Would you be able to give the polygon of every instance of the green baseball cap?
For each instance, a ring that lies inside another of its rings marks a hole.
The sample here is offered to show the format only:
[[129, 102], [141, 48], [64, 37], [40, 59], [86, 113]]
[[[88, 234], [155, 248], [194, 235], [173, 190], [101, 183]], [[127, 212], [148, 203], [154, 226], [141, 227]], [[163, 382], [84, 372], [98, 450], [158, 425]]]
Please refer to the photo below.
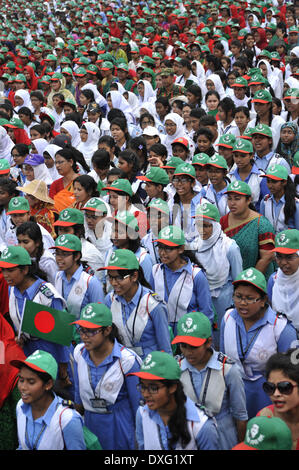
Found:
[[286, 100], [294, 98], [297, 99], [299, 98], [299, 88], [288, 88], [285, 93], [283, 99]]
[[198, 347], [204, 344], [208, 338], [212, 337], [212, 330], [210, 321], [208, 317], [201, 312], [192, 312], [183, 315], [179, 320], [177, 326], [177, 336], [173, 339], [172, 344], [185, 343], [195, 347]]
[[30, 256], [26, 249], [21, 246], [17, 245], [18, 246], [9, 246], [4, 249], [1, 254], [0, 261], [0, 267], [3, 268], [8, 268], [12, 267], [30, 265], [32, 264]]
[[162, 229], [159, 233], [156, 242], [159, 242], [168, 246], [180, 246], [185, 244], [185, 238], [184, 233], [181, 228], [177, 226], [171, 225], [172, 226], [167, 226]]
[[247, 87], [248, 85], [248, 83], [246, 79], [242, 77], [237, 77], [234, 82], [231, 86], [234, 87]]
[[267, 103], [272, 102], [272, 96], [269, 91], [265, 90], [266, 89], [261, 89], [255, 93], [252, 99], [252, 102]]
[[141, 181], [150, 182], [158, 184], [167, 185], [169, 182], [169, 177], [167, 173], [163, 168], [157, 167], [151, 167], [149, 171], [144, 175], [140, 176], [137, 176], [137, 179], [140, 179]]
[[232, 134], [228, 134], [230, 133], [226, 134], [223, 134], [220, 138], [218, 144], [215, 145], [225, 147], [229, 148], [233, 148], [236, 141], [236, 137]]
[[281, 418], [264, 416], [256, 416], [248, 421], [246, 428], [245, 440], [233, 447], [232, 450], [292, 450], [293, 444], [291, 430]]
[[252, 285], [267, 294], [267, 282], [264, 275], [258, 270], [256, 268], [252, 267], [242, 271], [232, 283], [234, 285], [236, 285], [240, 283], [247, 283]]
[[288, 170], [284, 167], [280, 165], [277, 164], [273, 164], [268, 167], [266, 171], [266, 174], [260, 175], [260, 177], [266, 177], [277, 181], [284, 180], [286, 181], [288, 178]]
[[267, 83], [267, 79], [260, 73], [262, 72], [255, 72], [251, 77], [248, 82], [248, 86], [260, 84], [264, 84]]
[[270, 127], [264, 124], [259, 124], [255, 127], [254, 127], [251, 133], [251, 136], [253, 136], [256, 134], [258, 134], [266, 136], [270, 138], [272, 138], [272, 131]]
[[277, 234], [275, 238], [275, 248], [271, 251], [280, 253], [289, 254], [296, 253], [299, 249], [299, 230], [295, 229], [287, 229]]
[[170, 211], [168, 203], [160, 198], [155, 198], [151, 200], [147, 207], [147, 210], [154, 209], [155, 209], [160, 212], [162, 212], [168, 215], [169, 215]]
[[103, 190], [107, 190], [124, 192], [130, 196], [133, 196], [133, 192], [131, 184], [127, 179], [120, 178], [115, 180], [111, 183], [111, 185], [103, 187]]
[[14, 360], [10, 361], [11, 365], [19, 369], [24, 366], [26, 366], [35, 371], [40, 372], [46, 373], [51, 376], [51, 378], [55, 381], [57, 377], [58, 369], [58, 365], [54, 357], [49, 353], [45, 351], [41, 350], [37, 350], [29, 356], [23, 361], [19, 360]]
[[192, 165], [194, 165], [205, 166], [208, 162], [210, 157], [207, 154], [203, 153], [199, 153], [194, 155], [192, 161]]
[[85, 328], [95, 328], [111, 326], [112, 324], [112, 313], [110, 309], [106, 305], [102, 303], [89, 303], [82, 309], [79, 320], [73, 322], [72, 324], [77, 324]]
[[218, 154], [214, 154], [209, 160], [207, 164], [207, 165], [228, 170], [228, 167], [227, 162], [224, 157]]
[[77, 251], [82, 251], [82, 244], [80, 240], [76, 235], [70, 234], [64, 234], [59, 236], [58, 236], [55, 241], [55, 246], [51, 247], [53, 249], [60, 249], [64, 251], [74, 252]]
[[233, 148], [233, 152], [250, 153], [250, 154], [253, 153], [253, 147], [251, 141], [247, 139], [238, 138], [235, 143], [235, 144]]
[[161, 168], [170, 169], [172, 168], [173, 169], [177, 168], [178, 166], [184, 164], [184, 162], [181, 158], [173, 156], [165, 163], [165, 164], [161, 166]]
[[112, 222], [116, 221], [125, 225], [131, 229], [134, 231], [132, 232], [138, 232], [139, 230], [138, 222], [134, 215], [127, 211], [118, 211], [114, 216], [108, 217], [107, 221], [108, 220]]
[[74, 72], [74, 76], [85, 76], [87, 73], [86, 69], [83, 67], [80, 67], [76, 68]]
[[6, 175], [10, 173], [10, 165], [8, 161], [4, 158], [2, 159], [0, 159], [0, 175]]
[[293, 165], [291, 170], [292, 174], [299, 174], [299, 151], [298, 151], [294, 154], [293, 159]]
[[57, 221], [52, 225], [57, 226], [72, 226], [78, 224], [84, 225], [84, 216], [83, 212], [78, 209], [72, 208], [67, 208], [65, 209], [59, 213], [59, 217]]
[[211, 203], [206, 202], [208, 203], [202, 203], [196, 207], [195, 215], [191, 217], [195, 218], [199, 218], [199, 217], [213, 220], [217, 222], [219, 222], [221, 217], [218, 209], [216, 205]]
[[92, 197], [94, 198], [89, 199], [85, 205], [84, 204], [83, 210], [87, 210], [96, 212], [100, 212], [103, 214], [107, 214], [108, 210], [106, 205], [104, 201], [101, 199], [96, 197]]
[[102, 64], [101, 70], [109, 70], [114, 68], [114, 66], [112, 62], [108, 61], [104, 61]]
[[236, 180], [238, 181], [231, 182], [228, 186], [226, 192], [226, 194], [230, 192], [237, 193], [246, 196], [251, 196], [252, 194], [250, 186], [246, 183], [247, 182]]
[[195, 179], [196, 177], [196, 173], [194, 167], [191, 165], [193, 164], [185, 163], [180, 165], [175, 169], [174, 176], [185, 175], [190, 176], [190, 177]]
[[117, 249], [111, 255], [107, 266], [97, 269], [100, 270], [139, 270], [139, 263], [137, 258], [135, 254], [131, 250], [125, 249]]
[[131, 373], [127, 375], [133, 375], [137, 376], [141, 379], [156, 380], [179, 380], [181, 376], [181, 370], [179, 365], [175, 358], [171, 355], [165, 352], [157, 351], [153, 351], [148, 354], [142, 363], [139, 372]]
[[28, 200], [24, 197], [20, 196], [18, 197], [13, 197], [9, 202], [8, 207], [7, 214], [20, 214], [25, 213], [30, 211], [30, 208]]

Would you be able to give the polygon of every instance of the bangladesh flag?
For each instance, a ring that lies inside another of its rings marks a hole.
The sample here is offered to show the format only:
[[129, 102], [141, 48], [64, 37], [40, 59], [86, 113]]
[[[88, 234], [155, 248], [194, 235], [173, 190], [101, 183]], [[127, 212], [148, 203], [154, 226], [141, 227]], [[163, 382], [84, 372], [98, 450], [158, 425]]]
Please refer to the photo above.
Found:
[[32, 301], [26, 300], [23, 312], [23, 317], [20, 330], [33, 336], [55, 343], [67, 346], [71, 344], [74, 330], [74, 326], [70, 324], [72, 322], [76, 320], [75, 316], [64, 310], [58, 310], [36, 303]]

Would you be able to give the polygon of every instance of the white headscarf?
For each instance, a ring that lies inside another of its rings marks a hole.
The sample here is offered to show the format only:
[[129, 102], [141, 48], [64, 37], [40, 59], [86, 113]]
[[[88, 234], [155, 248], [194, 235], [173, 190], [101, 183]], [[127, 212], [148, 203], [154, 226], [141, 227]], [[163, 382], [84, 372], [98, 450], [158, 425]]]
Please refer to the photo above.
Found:
[[[50, 155], [54, 162], [55, 162], [55, 156], [58, 151], [62, 149], [63, 148], [54, 144], [49, 144], [44, 148], [43, 153], [43, 154], [46, 152]], [[49, 173], [53, 181], [61, 177], [56, 168], [56, 166], [55, 164], [52, 168], [48, 168]]]
[[174, 134], [172, 135], [162, 135], [161, 138], [162, 143], [166, 146], [168, 153], [168, 155], [172, 155], [172, 150], [171, 143], [176, 139], [180, 137], [186, 138], [189, 142], [189, 146], [190, 154], [193, 155], [195, 146], [194, 143], [186, 133], [185, 129], [184, 128], [184, 120], [179, 114], [175, 113], [171, 112], [173, 113], [170, 113], [165, 116], [164, 122], [165, 124], [168, 119], [176, 124], [176, 130]]
[[297, 57], [299, 58], [299, 46], [296, 46], [290, 50], [289, 53], [289, 54], [293, 54]]
[[94, 153], [98, 148], [98, 141], [100, 137], [100, 131], [99, 127], [95, 124], [91, 122], [85, 122], [83, 125], [86, 129], [88, 133], [87, 141], [86, 142], [82, 142], [78, 145], [77, 149], [82, 153], [88, 165], [91, 166], [91, 159]]
[[113, 108], [119, 109], [125, 114], [128, 123], [133, 123], [135, 122], [135, 118], [132, 111], [131, 107], [129, 103], [120, 92], [115, 90], [112, 90], [107, 93], [107, 97], [108, 96], [110, 95], [112, 103]]
[[15, 144], [14, 143], [11, 139], [6, 130], [4, 127], [0, 126], [0, 159], [7, 159], [11, 165], [13, 162], [13, 160], [11, 155], [11, 151]]
[[222, 83], [220, 76], [216, 74], [212, 73], [206, 78], [206, 82], [207, 80], [211, 80], [214, 83], [216, 91], [218, 92], [220, 96], [220, 100], [222, 100], [226, 95], [225, 90]]
[[70, 121], [66, 121], [61, 124], [61, 129], [64, 129], [68, 131], [71, 136], [71, 145], [76, 148], [77, 148], [81, 141], [79, 129], [78, 124], [77, 126], [76, 122], [69, 120]]
[[16, 106], [14, 109], [17, 113], [21, 107], [26, 107], [33, 111], [33, 107], [31, 103], [30, 95], [29, 91], [24, 89], [21, 89], [16, 91], [14, 96], [16, 97], [20, 97], [23, 101], [23, 104], [20, 106]]
[[141, 83], [144, 85], [144, 95], [143, 99], [139, 94], [139, 102], [140, 106], [144, 102], [152, 101], [153, 103], [156, 99], [156, 94], [151, 84], [148, 80], [140, 80], [139, 79], [138, 84]]
[[139, 117], [139, 101], [137, 95], [133, 92], [125, 90], [126, 93], [128, 93], [128, 100], [127, 100], [130, 106], [135, 117]]
[[40, 180], [45, 182], [49, 187], [53, 181], [48, 169], [44, 163], [41, 163], [41, 164], [33, 166], [32, 164], [32, 166], [34, 173], [34, 179]]
[[[197, 249], [195, 254], [196, 258], [205, 270], [211, 291], [212, 290], [218, 289], [226, 283], [229, 275], [230, 268], [230, 264], [227, 257], [227, 254], [231, 241], [223, 232], [220, 223], [213, 220], [208, 220], [213, 226], [213, 231], [211, 237], [204, 241], [199, 235]], [[213, 293], [214, 296], [218, 296], [220, 291], [218, 294]]]
[[38, 138], [40, 139], [35, 139], [33, 142], [35, 149], [36, 147], [37, 153], [38, 154], [43, 155], [44, 150], [49, 144], [47, 140], [42, 138]]
[[101, 94], [98, 90], [96, 85], [95, 85], [91, 83], [88, 83], [82, 87], [82, 90], [84, 90], [88, 89], [94, 92], [95, 101], [100, 107], [107, 106], [107, 102], [106, 100]]
[[280, 99], [282, 98], [282, 92], [280, 83], [279, 79], [273, 72], [272, 68], [270, 64], [267, 60], [263, 59], [256, 64], [258, 68], [261, 63], [266, 65], [267, 69], [267, 77], [266, 77], [274, 92], [276, 97]]
[[293, 323], [294, 326], [298, 331], [299, 327], [299, 313], [298, 309], [299, 295], [298, 285], [299, 281], [299, 268], [295, 273], [291, 275], [285, 275], [280, 268], [278, 269], [273, 287], [272, 296], [272, 307], [276, 312], [280, 312], [285, 314], [289, 320]]

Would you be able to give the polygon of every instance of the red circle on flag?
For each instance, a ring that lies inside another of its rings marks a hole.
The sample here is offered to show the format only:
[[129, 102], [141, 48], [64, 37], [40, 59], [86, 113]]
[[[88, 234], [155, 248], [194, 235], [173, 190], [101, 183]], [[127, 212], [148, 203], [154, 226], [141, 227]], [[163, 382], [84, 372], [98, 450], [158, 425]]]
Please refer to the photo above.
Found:
[[47, 311], [41, 311], [36, 314], [36, 315], [34, 319], [34, 323], [37, 330], [38, 330], [42, 333], [49, 333], [54, 329], [55, 325], [55, 320], [52, 314]]

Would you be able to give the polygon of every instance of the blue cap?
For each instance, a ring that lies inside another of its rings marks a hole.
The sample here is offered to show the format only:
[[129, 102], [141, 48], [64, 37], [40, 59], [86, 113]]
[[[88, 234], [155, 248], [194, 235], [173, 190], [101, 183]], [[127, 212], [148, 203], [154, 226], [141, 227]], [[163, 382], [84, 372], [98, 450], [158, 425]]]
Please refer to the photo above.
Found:
[[30, 154], [27, 156], [26, 157], [24, 161], [24, 164], [27, 164], [32, 166], [36, 166], [41, 164], [44, 163], [44, 158], [42, 155], [36, 154]]

